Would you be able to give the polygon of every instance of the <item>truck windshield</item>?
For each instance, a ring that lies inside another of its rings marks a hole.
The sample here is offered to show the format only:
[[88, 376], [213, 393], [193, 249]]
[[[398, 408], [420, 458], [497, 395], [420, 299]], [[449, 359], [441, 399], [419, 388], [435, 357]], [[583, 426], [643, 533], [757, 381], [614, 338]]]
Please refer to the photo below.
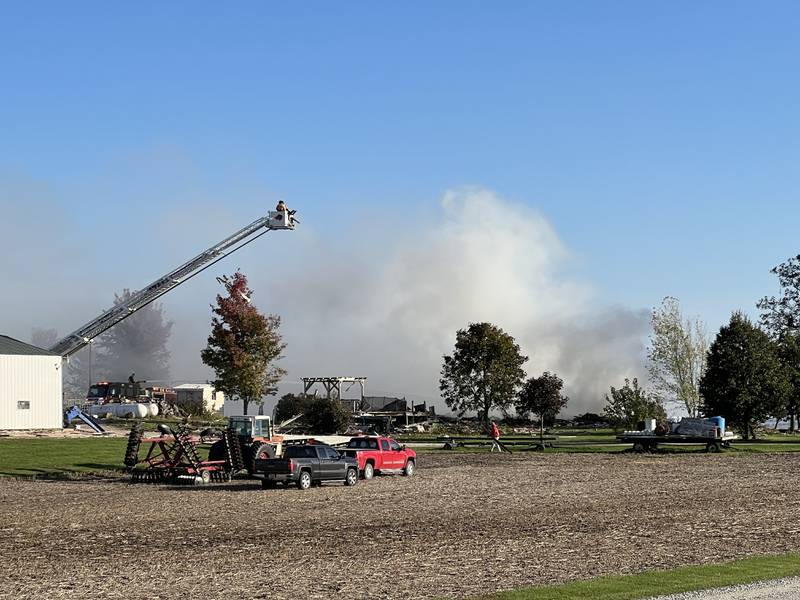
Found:
[[348, 448], [371, 449], [378, 449], [377, 439], [363, 438], [352, 438], [348, 443]]
[[229, 424], [230, 427], [237, 436], [249, 436], [251, 432], [251, 428], [249, 420], [231, 420]]
[[88, 392], [87, 397], [104, 397], [107, 395], [108, 385], [96, 385], [90, 387]]

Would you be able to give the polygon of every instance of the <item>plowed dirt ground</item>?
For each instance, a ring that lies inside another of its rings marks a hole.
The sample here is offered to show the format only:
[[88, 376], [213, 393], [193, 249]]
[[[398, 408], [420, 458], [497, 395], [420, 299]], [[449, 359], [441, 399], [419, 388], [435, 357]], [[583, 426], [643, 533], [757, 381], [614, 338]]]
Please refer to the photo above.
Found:
[[459, 598], [525, 585], [725, 560], [760, 553], [776, 553], [800, 549], [800, 529], [795, 525], [800, 506], [797, 476], [800, 471], [800, 454], [742, 454], [734, 451], [718, 455], [698, 453], [655, 456], [587, 454], [423, 454], [414, 477], [384, 476], [355, 486], [327, 485], [304, 492], [294, 489], [263, 491], [256, 480], [196, 487], [131, 484], [120, 480], [70, 481], [0, 480], [0, 597], [5, 598], [371, 598]]

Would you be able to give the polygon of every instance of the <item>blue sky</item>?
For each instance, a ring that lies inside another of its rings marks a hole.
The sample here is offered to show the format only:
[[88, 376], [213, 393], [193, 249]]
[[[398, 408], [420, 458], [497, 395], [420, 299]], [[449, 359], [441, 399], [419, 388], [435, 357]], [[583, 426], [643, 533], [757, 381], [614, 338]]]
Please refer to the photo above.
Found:
[[[260, 2], [18, 3], [0, 8], [0, 206], [18, 236], [40, 218], [51, 221], [36, 241], [47, 247], [61, 232], [81, 259], [69, 269], [78, 285], [124, 271], [111, 285], [137, 286], [215, 239], [200, 234], [162, 256], [157, 250], [172, 227], [212, 220], [222, 229], [249, 222], [280, 196], [301, 208], [306, 223], [336, 249], [339, 229], [354, 211], [364, 211], [381, 230], [408, 210], [429, 211], [447, 190], [476, 185], [537, 212], [551, 224], [572, 257], [560, 268], [593, 287], [597, 303], [642, 309], [670, 294], [716, 329], [737, 307], [752, 312], [757, 298], [778, 288], [768, 269], [798, 252], [798, 73], [800, 9], [795, 2], [687, 2], [551, 2], [305, 3], [302, 7]], [[137, 235], [137, 251], [107, 242], [109, 225]], [[14, 250], [0, 261], [10, 273], [25, 270]], [[34, 322], [4, 317], [3, 328], [17, 333]]]

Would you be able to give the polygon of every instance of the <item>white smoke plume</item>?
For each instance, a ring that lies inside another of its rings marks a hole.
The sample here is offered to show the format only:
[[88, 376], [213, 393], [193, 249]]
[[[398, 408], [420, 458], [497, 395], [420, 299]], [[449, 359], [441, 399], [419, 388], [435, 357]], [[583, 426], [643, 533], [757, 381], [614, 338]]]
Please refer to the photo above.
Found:
[[279, 312], [284, 318], [283, 333], [288, 344], [285, 362], [293, 380], [303, 376], [368, 375], [368, 395], [405, 395], [411, 399], [433, 401], [444, 408], [437, 391], [443, 354], [452, 352], [456, 331], [471, 322], [490, 321], [514, 336], [530, 359], [525, 368], [532, 377], [550, 369], [562, 377], [571, 400], [565, 412], [599, 411], [609, 385], [620, 385], [625, 377], [641, 376], [643, 345], [648, 326], [648, 311], [596, 306], [590, 287], [563, 275], [570, 257], [550, 224], [533, 210], [505, 201], [486, 189], [468, 189], [447, 192], [435, 211], [413, 211], [397, 217], [401, 224], [380, 235], [372, 233], [341, 244], [306, 236], [290, 262], [293, 275], [280, 280], [250, 275], [254, 290], [268, 290], [269, 304], [256, 300], [263, 310]]
[[[298, 391], [301, 376], [352, 375], [369, 377], [367, 394], [405, 396], [417, 402], [425, 400], [444, 410], [437, 388], [443, 354], [452, 352], [456, 330], [476, 321], [491, 321], [515, 337], [531, 360], [525, 365], [529, 376], [550, 370], [563, 377], [570, 400], [566, 414], [600, 410], [609, 385], [620, 385], [625, 377], [642, 376], [643, 342], [648, 329], [648, 311], [598, 305], [592, 287], [568, 275], [572, 258], [547, 220], [530, 208], [503, 200], [486, 189], [464, 189], [446, 193], [439, 203], [386, 212], [349, 206], [300, 208], [301, 226], [294, 232], [276, 232], [242, 250], [163, 298], [166, 317], [173, 322], [171, 370], [177, 381], [203, 381], [214, 376], [198, 357], [210, 330], [210, 304], [220, 290], [213, 277], [239, 268], [248, 275], [258, 309], [282, 315], [289, 377], [281, 392]], [[0, 332], [27, 340], [33, 328], [55, 328], [62, 336], [112, 305], [114, 291], [142, 286], [252, 219], [251, 208], [223, 212], [211, 205], [181, 211], [176, 224], [168, 212], [144, 217], [129, 226], [141, 236], [132, 255], [127, 244], [107, 244], [107, 240], [79, 235], [82, 224], [57, 203], [47, 200], [50, 191], [29, 185], [0, 187], [0, 204], [7, 219], [0, 227], [10, 247], [26, 250], [4, 255], [3, 270], [6, 294], [0, 299]], [[164, 221], [160, 234], [144, 224]]]

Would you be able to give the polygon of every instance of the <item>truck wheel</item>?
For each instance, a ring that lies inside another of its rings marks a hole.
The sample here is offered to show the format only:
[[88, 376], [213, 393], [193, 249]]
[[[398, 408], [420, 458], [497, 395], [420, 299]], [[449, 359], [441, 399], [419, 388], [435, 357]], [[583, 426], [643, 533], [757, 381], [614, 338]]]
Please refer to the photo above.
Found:
[[633, 445], [633, 451], [636, 453], [643, 453], [647, 450], [647, 446], [642, 442], [635, 442]]
[[406, 476], [411, 476], [414, 474], [415, 466], [415, 462], [412, 460], [408, 460], [403, 470], [403, 475]]
[[307, 471], [302, 471], [300, 474], [296, 484], [298, 488], [302, 490], [306, 490], [310, 488], [312, 483], [311, 473]]
[[719, 442], [709, 442], [706, 446], [706, 451], [708, 452], [717, 453], [721, 452], [721, 446]]
[[374, 476], [374, 467], [372, 463], [368, 462], [365, 466], [363, 472], [363, 480], [371, 480]]
[[357, 484], [358, 478], [358, 474], [357, 469], [353, 468], [349, 468], [346, 473], [345, 486], [353, 486]]

